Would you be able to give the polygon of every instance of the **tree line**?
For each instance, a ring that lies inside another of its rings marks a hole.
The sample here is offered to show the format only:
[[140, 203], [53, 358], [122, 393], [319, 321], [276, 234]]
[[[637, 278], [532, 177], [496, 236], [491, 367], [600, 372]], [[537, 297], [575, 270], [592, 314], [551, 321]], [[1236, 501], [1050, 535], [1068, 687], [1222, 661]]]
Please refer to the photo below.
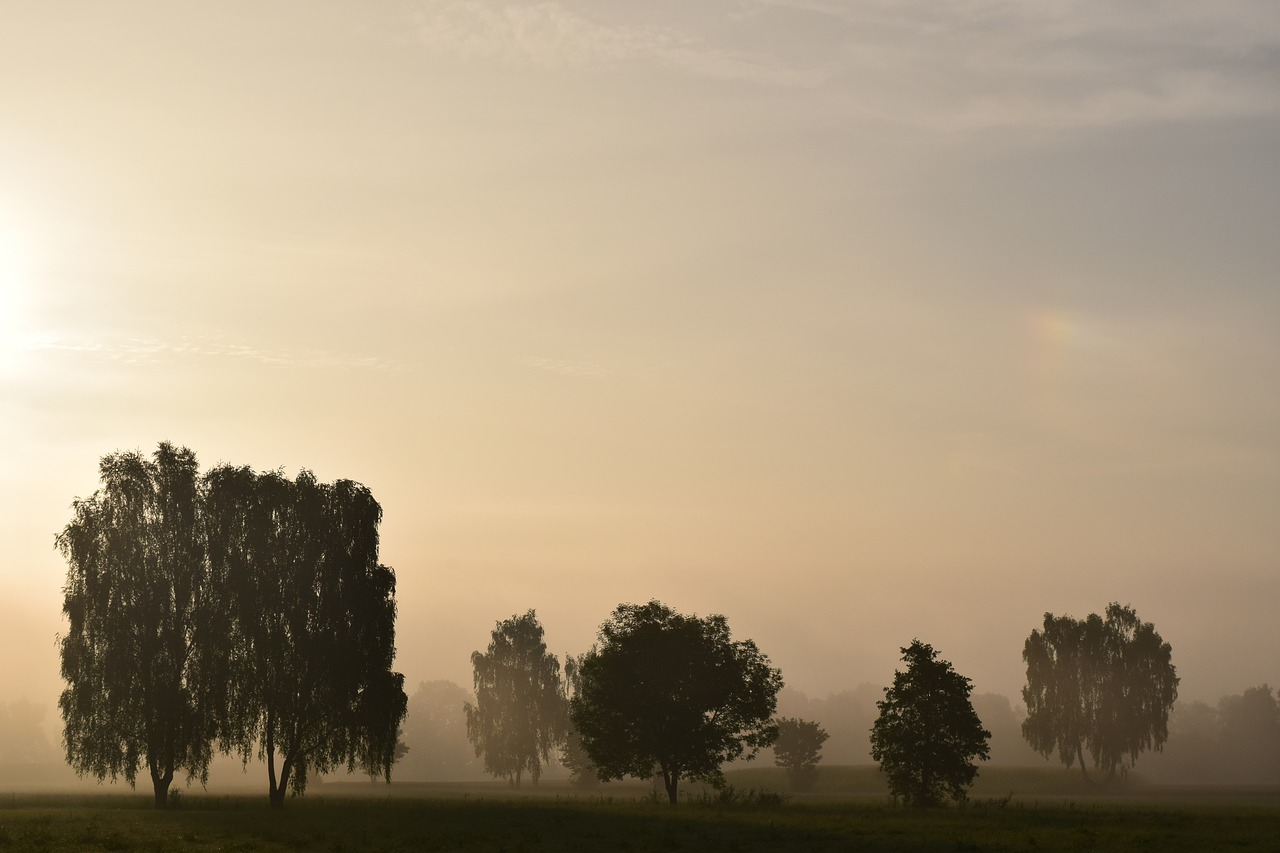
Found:
[[[73, 517], [55, 541], [69, 563], [63, 609], [70, 627], [59, 643], [65, 688], [60, 698], [67, 760], [79, 774], [134, 782], [144, 767], [162, 808], [177, 772], [204, 783], [215, 750], [267, 763], [269, 802], [278, 808], [288, 792], [301, 795], [311, 774], [345, 766], [389, 779], [407, 706], [402, 674], [394, 672], [395, 572], [378, 562], [380, 507], [367, 488], [348, 479], [323, 484], [305, 469], [296, 478], [223, 464], [201, 475], [193, 452], [163, 442], [149, 458], [138, 452], [108, 454], [100, 462], [101, 489], [73, 504]], [[582, 784], [627, 777], [660, 779], [672, 804], [684, 779], [722, 782], [722, 765], [771, 747], [797, 788], [812, 784], [826, 732], [816, 721], [775, 715], [783, 676], [751, 640], [734, 640], [724, 615], [688, 616], [658, 601], [617, 605], [587, 653], [560, 661], [547, 647], [534, 610], [496, 623], [487, 651], [472, 654], [475, 702], [464, 701], [466, 735], [486, 772], [520, 785], [526, 775], [536, 784], [554, 753]], [[1178, 683], [1169, 645], [1129, 607], [1116, 604], [1083, 620], [1049, 614], [1024, 644], [1026, 717], [1020, 732], [1035, 751], [1111, 781], [1144, 751], [1163, 747]], [[990, 735], [973, 708], [971, 682], [918, 638], [901, 650], [905, 664], [878, 702], [868, 742], [894, 797], [921, 806], [962, 798], [977, 773], [974, 761], [990, 759]]]
[[176, 773], [205, 783], [214, 750], [266, 761], [270, 805], [282, 806], [287, 792], [304, 793], [310, 775], [344, 765], [389, 775], [406, 706], [402, 675], [394, 671], [395, 574], [378, 560], [381, 508], [367, 487], [346, 479], [324, 484], [307, 470], [295, 478], [224, 464], [201, 475], [194, 452], [163, 442], [149, 458], [138, 452], [111, 453], [100, 460], [101, 488], [73, 504], [73, 518], [55, 539], [68, 564], [63, 607], [69, 628], [60, 640], [61, 670], [66, 686], [60, 698], [67, 761], [79, 774], [135, 782], [141, 770], [151, 779], [156, 807], [165, 807]]
[[[774, 715], [783, 677], [751, 641], [733, 641], [724, 616], [689, 617], [653, 600], [645, 605], [621, 604], [600, 628], [596, 645], [581, 657], [566, 656], [563, 678], [559, 659], [548, 651], [534, 610], [497, 623], [487, 651], [472, 654], [476, 703], [465, 703], [467, 734], [487, 772], [519, 784], [526, 773], [536, 783], [555, 750], [580, 785], [627, 777], [660, 779], [673, 804], [682, 778], [721, 783], [723, 764], [770, 747], [797, 791], [812, 785], [827, 733], [817, 721]], [[1045, 613], [1043, 628], [1032, 631], [1025, 644], [1027, 716], [1019, 730], [1031, 747], [1045, 758], [1056, 752], [1063, 765], [1078, 764], [1086, 779], [1105, 785], [1133, 764], [1142, 751], [1163, 747], [1178, 683], [1169, 644], [1131, 608], [1112, 603], [1103, 616], [1093, 614], [1083, 620]], [[978, 771], [974, 762], [990, 759], [990, 734], [973, 708], [971, 680], [959, 674], [931, 646], [917, 639], [901, 650], [906, 667], [883, 692], [869, 736], [870, 756], [880, 765], [895, 798], [921, 807], [964, 798]]]

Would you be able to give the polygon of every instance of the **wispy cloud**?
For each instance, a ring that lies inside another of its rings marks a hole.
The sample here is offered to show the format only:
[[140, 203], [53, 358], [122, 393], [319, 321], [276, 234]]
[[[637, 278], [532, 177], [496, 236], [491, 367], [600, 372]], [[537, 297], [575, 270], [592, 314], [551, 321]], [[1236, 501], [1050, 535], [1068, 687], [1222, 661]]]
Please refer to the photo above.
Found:
[[705, 0], [689, 8], [658, 1], [635, 9], [627, 22], [606, 20], [610, 9], [573, 0], [425, 0], [415, 15], [416, 38], [439, 56], [527, 69], [582, 69], [629, 64], [659, 67], [704, 77], [782, 87], [821, 90], [835, 116], [941, 132], [1013, 128], [1081, 128], [1131, 123], [1199, 120], [1280, 113], [1280, 9], [1273, 0], [1163, 0], [1157, 4], [1093, 0]]
[[1218, 0], [1212, 3], [1172, 0], [1156, 3], [1118, 3], [1107, 0], [948, 0], [752, 0], [758, 14], [774, 16], [776, 26], [816, 26], [839, 33], [841, 48], [828, 54], [830, 78], [848, 96], [850, 108], [866, 117], [942, 130], [958, 130], [1023, 126], [1055, 128], [1160, 121], [1183, 121], [1280, 112], [1280, 8], [1271, 0]]
[[792, 67], [767, 55], [717, 46], [702, 37], [668, 24], [607, 24], [558, 2], [515, 3], [478, 0], [427, 0], [415, 14], [415, 31], [421, 42], [437, 54], [459, 59], [492, 61], [510, 66], [549, 69], [594, 67], [635, 62], [648, 63], [711, 78], [784, 87], [811, 87], [821, 84], [824, 74], [816, 69]]
[[589, 362], [537, 357], [529, 357], [524, 360], [524, 364], [527, 368], [555, 373], [567, 376], [600, 377], [609, 375], [610, 371], [595, 363]]
[[158, 364], [183, 359], [214, 359], [235, 360], [282, 368], [361, 370], [398, 370], [396, 362], [380, 357], [313, 349], [285, 349], [260, 347], [230, 342], [216, 336], [181, 337], [173, 340], [150, 338], [124, 338], [113, 340], [90, 340], [45, 336], [28, 339], [22, 345], [25, 349], [74, 353], [127, 364]]

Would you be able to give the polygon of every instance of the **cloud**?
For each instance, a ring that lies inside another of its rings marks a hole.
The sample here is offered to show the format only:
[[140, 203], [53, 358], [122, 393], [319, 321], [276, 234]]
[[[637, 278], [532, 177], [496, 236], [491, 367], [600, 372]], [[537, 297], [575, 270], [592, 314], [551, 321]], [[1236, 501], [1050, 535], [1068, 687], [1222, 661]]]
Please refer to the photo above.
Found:
[[397, 370], [396, 363], [384, 358], [310, 349], [272, 349], [228, 342], [218, 337], [203, 336], [185, 337], [174, 340], [143, 338], [128, 338], [112, 341], [92, 341], [47, 337], [31, 339], [23, 347], [27, 349], [81, 354], [127, 364], [156, 364], [186, 358], [225, 359], [238, 360], [277, 367], [354, 370]]
[[1118, 3], [1107, 0], [948, 0], [752, 0], [758, 15], [771, 17], [775, 27], [802, 26], [838, 33], [840, 48], [825, 55], [831, 87], [844, 93], [847, 109], [865, 118], [947, 131], [1013, 127], [1064, 128], [1276, 114], [1280, 109], [1280, 15], [1273, 0], [1219, 0], [1213, 3], [1167, 0], [1157, 3]]
[[414, 17], [416, 34], [420, 41], [438, 55], [469, 61], [490, 61], [517, 68], [578, 69], [630, 63], [647, 63], [711, 78], [789, 88], [818, 86], [824, 75], [812, 69], [793, 68], [768, 56], [748, 51], [715, 47], [703, 39], [680, 28], [664, 24], [608, 24], [578, 13], [559, 2], [497, 3], [480, 0], [430, 0], [419, 7]]
[[567, 376], [578, 376], [599, 377], [608, 376], [611, 372], [595, 363], [536, 357], [531, 357], [524, 360], [525, 366], [532, 369], [545, 371]]

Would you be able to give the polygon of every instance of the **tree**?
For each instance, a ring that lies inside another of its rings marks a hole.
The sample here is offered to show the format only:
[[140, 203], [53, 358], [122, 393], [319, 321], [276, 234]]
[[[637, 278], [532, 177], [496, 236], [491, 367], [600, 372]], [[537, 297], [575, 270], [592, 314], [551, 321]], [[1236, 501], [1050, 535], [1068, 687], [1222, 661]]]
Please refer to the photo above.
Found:
[[570, 771], [572, 784], [582, 788], [598, 787], [600, 779], [596, 768], [582, 743], [581, 735], [572, 723], [569, 711], [573, 697], [581, 692], [581, 668], [584, 656], [580, 655], [575, 657], [566, 654], [565, 669], [565, 712], [567, 719], [565, 740], [561, 752], [561, 764]]
[[884, 699], [876, 704], [880, 712], [871, 732], [872, 755], [888, 778], [891, 796], [918, 807], [941, 805], [945, 796], [962, 802], [978, 771], [973, 759], [988, 760], [990, 732], [984, 729], [970, 702], [971, 680], [958, 674], [931, 646], [914, 639], [910, 646], [901, 649], [906, 671], [896, 671], [892, 687], [885, 688]]
[[307, 470], [291, 482], [278, 472], [255, 474], [251, 469], [221, 466], [208, 473], [207, 518], [212, 573], [224, 595], [229, 618], [231, 686], [225, 704], [221, 735], [224, 747], [238, 753], [246, 763], [254, 754], [267, 762], [271, 806], [282, 807], [286, 791], [303, 794], [311, 771], [326, 773], [340, 766], [377, 771], [389, 781], [407, 701], [401, 675], [391, 670], [395, 649], [395, 578], [393, 570], [378, 563], [380, 507], [367, 488], [348, 479], [322, 484]]
[[794, 791], [811, 791], [817, 775], [817, 765], [821, 758], [820, 752], [823, 744], [829, 737], [828, 733], [815, 722], [796, 718], [782, 717], [777, 720], [778, 734], [773, 747], [776, 765], [786, 769], [791, 786]]
[[67, 761], [79, 774], [124, 779], [133, 787], [140, 766], [145, 766], [152, 782], [156, 808], [165, 808], [175, 772], [185, 771], [189, 779], [207, 780], [216, 714], [209, 690], [222, 681], [217, 650], [221, 648], [201, 528], [201, 489], [194, 452], [162, 442], [149, 459], [137, 451], [108, 454], [100, 461], [101, 488], [88, 498], [73, 502], [73, 518], [55, 540], [68, 565], [63, 607], [69, 629], [60, 639], [61, 673], [67, 685], [60, 698]]
[[745, 755], [749, 758], [773, 742], [777, 727], [771, 722], [782, 678], [752, 641], [733, 641], [724, 615], [684, 616], [656, 600], [643, 605], [620, 604], [599, 630], [599, 642], [581, 661], [581, 690], [571, 701], [571, 719], [601, 779], [648, 778], [659, 770], [670, 802], [675, 805], [681, 778], [720, 780], [720, 765]]
[[533, 609], [525, 614], [497, 622], [486, 654], [476, 651], [472, 655], [476, 704], [466, 703], [467, 732], [477, 756], [483, 756], [486, 771], [495, 776], [506, 777], [515, 786], [520, 786], [524, 772], [528, 771], [535, 785], [540, 779], [543, 762], [549, 761], [550, 751], [562, 741], [565, 729], [559, 660], [546, 647], [543, 630]]
[[1132, 608], [1113, 603], [1108, 606], [1105, 619], [1093, 613], [1085, 621], [1045, 613], [1042, 633], [1034, 629], [1024, 645], [1023, 658], [1027, 666], [1027, 684], [1022, 693], [1028, 714], [1022, 725], [1023, 735], [1036, 751], [1047, 757], [1056, 749], [1064, 766], [1078, 762], [1083, 777], [1091, 782], [1084, 755], [1087, 751], [1096, 770], [1105, 774], [1104, 783], [1112, 780], [1118, 770], [1127, 769], [1146, 748], [1161, 749], [1168, 736], [1168, 715], [1177, 695], [1178, 678], [1171, 660], [1171, 646], [1163, 641], [1151, 623], [1142, 623]]

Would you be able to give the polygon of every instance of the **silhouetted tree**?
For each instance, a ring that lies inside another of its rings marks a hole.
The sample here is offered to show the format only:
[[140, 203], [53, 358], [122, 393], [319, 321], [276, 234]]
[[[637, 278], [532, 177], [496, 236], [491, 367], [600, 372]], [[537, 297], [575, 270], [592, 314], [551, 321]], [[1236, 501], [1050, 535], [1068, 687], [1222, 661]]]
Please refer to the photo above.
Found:
[[1163, 641], [1151, 623], [1142, 623], [1132, 608], [1113, 603], [1108, 606], [1105, 619], [1093, 613], [1085, 621], [1045, 613], [1043, 632], [1033, 630], [1024, 647], [1023, 658], [1027, 665], [1027, 684], [1022, 693], [1029, 714], [1021, 726], [1025, 739], [1046, 758], [1056, 749], [1064, 766], [1078, 762], [1084, 779], [1090, 780], [1085, 761], [1086, 751], [1108, 783], [1118, 770], [1131, 765], [1145, 748], [1160, 750], [1168, 735], [1168, 715], [1177, 695], [1178, 678], [1171, 660], [1171, 646]]
[[561, 763], [570, 771], [572, 784], [584, 788], [596, 787], [601, 783], [595, 766], [582, 743], [581, 735], [573, 724], [569, 714], [572, 698], [581, 692], [581, 667], [585, 655], [574, 657], [566, 654], [565, 665], [565, 712], [567, 720], [565, 740], [561, 752]]
[[602, 780], [630, 776], [648, 778], [659, 769], [670, 803], [675, 803], [681, 778], [720, 780], [720, 765], [745, 755], [750, 759], [777, 736], [772, 719], [783, 678], [751, 641], [732, 641], [725, 616], [684, 616], [656, 600], [643, 605], [620, 604], [599, 630], [599, 644], [584, 656], [581, 667], [582, 689], [571, 701], [572, 720]]
[[207, 517], [212, 572], [228, 598], [231, 678], [222, 734], [223, 743], [247, 761], [255, 754], [267, 762], [271, 805], [282, 807], [286, 792], [304, 793], [310, 771], [325, 773], [341, 766], [377, 771], [389, 781], [400, 725], [407, 709], [402, 675], [392, 671], [395, 629], [395, 572], [378, 562], [380, 507], [367, 488], [349, 480], [321, 483], [307, 470], [291, 482], [278, 472], [256, 474], [248, 468], [221, 466], [208, 473]]
[[73, 519], [55, 539], [68, 564], [63, 607], [69, 626], [60, 641], [61, 673], [68, 685], [60, 697], [67, 761], [80, 774], [123, 779], [134, 786], [139, 766], [145, 766], [153, 784], [155, 806], [163, 809], [176, 771], [205, 782], [212, 753], [216, 703], [209, 698], [209, 687], [223, 680], [218, 668], [222, 641], [213, 633], [214, 611], [201, 526], [201, 494], [196, 457], [191, 450], [162, 442], [149, 460], [138, 451], [105, 455], [100, 462], [101, 488], [88, 498], [73, 502]]
[[518, 787], [526, 769], [536, 786], [552, 749], [563, 741], [565, 725], [559, 661], [546, 647], [543, 629], [531, 609], [525, 614], [496, 623], [487, 653], [476, 651], [472, 655], [476, 704], [466, 703], [467, 732], [477, 756], [483, 756], [486, 771], [495, 776], [505, 777]]
[[815, 722], [796, 718], [782, 717], [777, 720], [778, 735], [773, 745], [776, 765], [786, 768], [791, 787], [796, 791], [811, 791], [817, 776], [817, 765], [821, 759], [820, 752], [823, 744], [829, 737], [828, 733]]
[[984, 729], [970, 702], [971, 680], [956, 673], [949, 662], [938, 659], [938, 653], [929, 645], [914, 639], [910, 646], [901, 649], [907, 670], [895, 672], [893, 686], [884, 689], [884, 699], [877, 703], [880, 713], [871, 732], [872, 755], [886, 775], [891, 795], [917, 807], [940, 805], [945, 797], [962, 802], [978, 771], [973, 759], [988, 760], [990, 732]]

